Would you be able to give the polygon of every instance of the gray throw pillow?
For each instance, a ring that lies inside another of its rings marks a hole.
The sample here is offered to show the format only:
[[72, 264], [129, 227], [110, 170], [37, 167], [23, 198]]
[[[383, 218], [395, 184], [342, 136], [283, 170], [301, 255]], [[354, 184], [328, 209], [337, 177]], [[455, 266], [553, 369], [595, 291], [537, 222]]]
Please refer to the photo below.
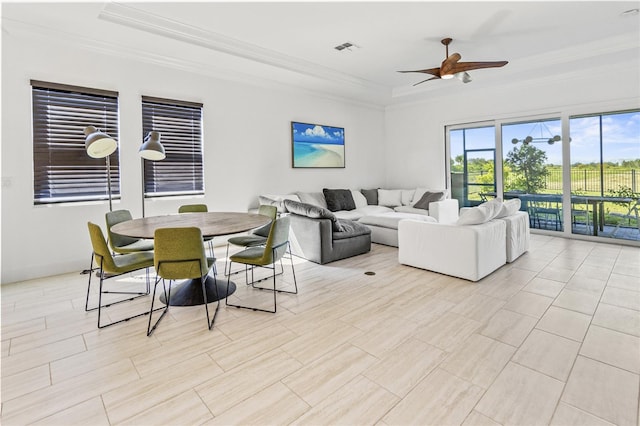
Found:
[[444, 196], [444, 192], [425, 192], [419, 201], [414, 204], [413, 207], [416, 208], [427, 210], [429, 209], [429, 203], [436, 201], [440, 201]]
[[378, 205], [378, 189], [361, 189], [361, 193], [365, 196], [368, 205]]
[[350, 190], [346, 189], [330, 189], [324, 188], [323, 191], [327, 205], [327, 207], [330, 211], [353, 210], [355, 209], [355, 202], [352, 195]]
[[302, 216], [308, 217], [314, 219], [331, 219], [333, 232], [342, 232], [342, 227], [333, 213], [327, 209], [309, 204], [298, 202], [291, 200], [284, 200], [284, 205], [288, 212]]

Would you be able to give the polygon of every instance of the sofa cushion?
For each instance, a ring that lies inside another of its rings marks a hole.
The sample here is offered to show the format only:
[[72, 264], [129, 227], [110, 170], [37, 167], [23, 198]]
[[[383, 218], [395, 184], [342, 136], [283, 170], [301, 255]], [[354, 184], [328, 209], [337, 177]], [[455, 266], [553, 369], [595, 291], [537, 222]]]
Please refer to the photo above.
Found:
[[412, 204], [414, 204], [418, 202], [426, 192], [443, 192], [444, 194], [442, 200], [449, 198], [449, 190], [445, 189], [431, 189], [427, 188], [420, 187], [416, 188], [416, 189]]
[[327, 209], [310, 204], [298, 202], [291, 200], [285, 200], [284, 203], [287, 210], [291, 213], [315, 219], [329, 219], [332, 223], [332, 228], [334, 232], [341, 232], [342, 230], [341, 224], [333, 213]]
[[324, 188], [323, 193], [327, 204], [327, 208], [331, 211], [347, 210], [351, 210], [355, 209], [355, 203], [352, 195], [350, 190], [346, 189], [330, 189]]
[[434, 192], [426, 191], [421, 197], [418, 201], [413, 204], [413, 208], [428, 210], [430, 202], [438, 201], [442, 200], [446, 194], [443, 192]]
[[361, 189], [361, 193], [365, 196], [368, 205], [378, 205], [378, 189]]
[[401, 191], [401, 204], [404, 205], [411, 205], [416, 191], [415, 189], [404, 189], [402, 190]]
[[352, 210], [348, 211], [344, 210], [333, 212], [336, 216], [339, 219], [358, 220], [364, 216], [392, 212], [394, 211], [391, 208], [377, 205], [369, 205]]
[[429, 216], [429, 211], [424, 209], [418, 208], [413, 207], [409, 205], [404, 205], [402, 206], [394, 207], [394, 212], [405, 213], [417, 214], [420, 215]]
[[500, 212], [502, 208], [502, 200], [499, 198], [495, 198], [476, 207], [466, 209], [462, 211], [456, 223], [458, 225], [472, 225], [485, 223], [495, 218]]
[[355, 205], [356, 209], [367, 206], [368, 204], [366, 197], [359, 191], [355, 190], [351, 190], [352, 195]]
[[343, 219], [339, 219], [338, 221], [343, 231], [333, 233], [333, 240], [337, 240], [350, 238], [362, 235], [366, 235], [371, 233], [371, 230], [367, 227], [357, 222], [349, 220]]
[[378, 189], [378, 204], [382, 206], [393, 207], [402, 205], [402, 191], [398, 189], [399, 190], [392, 190]]
[[399, 220], [410, 219], [432, 222], [437, 222], [436, 218], [420, 214], [402, 213], [394, 211], [394, 212], [362, 217], [359, 221], [359, 223], [367, 225], [393, 229], [397, 229]]
[[296, 192], [296, 194], [299, 198], [299, 201], [303, 203], [319, 206], [323, 208], [327, 208], [327, 204], [323, 192]]
[[300, 201], [300, 200], [297, 194], [278, 195], [274, 195], [268, 194], [266, 195], [261, 195], [258, 197], [260, 205], [270, 205], [276, 207], [280, 213], [286, 212], [283, 201], [286, 200]]
[[505, 200], [500, 211], [496, 218], [503, 218], [509, 216], [515, 215], [519, 211], [521, 207], [521, 201], [518, 197], [513, 199]]

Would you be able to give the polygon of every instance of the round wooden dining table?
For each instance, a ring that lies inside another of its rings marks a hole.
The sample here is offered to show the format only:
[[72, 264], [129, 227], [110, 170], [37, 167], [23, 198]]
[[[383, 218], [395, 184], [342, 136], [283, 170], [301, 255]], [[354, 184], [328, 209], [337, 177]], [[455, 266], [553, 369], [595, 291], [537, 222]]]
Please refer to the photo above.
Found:
[[[110, 231], [119, 235], [136, 238], [153, 239], [155, 230], [161, 228], [186, 227], [199, 227], [204, 237], [213, 237], [234, 234], [248, 231], [264, 225], [272, 221], [269, 217], [257, 214], [237, 212], [206, 212], [204, 213], [184, 213], [140, 218], [122, 222], [113, 226]], [[190, 306], [204, 304], [201, 281], [197, 279], [186, 281], [172, 288], [169, 304], [173, 306]], [[207, 302], [212, 302], [224, 297], [227, 293], [227, 280], [217, 280], [208, 274], [206, 281]], [[229, 290], [228, 294], [232, 294], [236, 288], [234, 282], [229, 282]], [[161, 302], [167, 304], [163, 293], [160, 298]]]

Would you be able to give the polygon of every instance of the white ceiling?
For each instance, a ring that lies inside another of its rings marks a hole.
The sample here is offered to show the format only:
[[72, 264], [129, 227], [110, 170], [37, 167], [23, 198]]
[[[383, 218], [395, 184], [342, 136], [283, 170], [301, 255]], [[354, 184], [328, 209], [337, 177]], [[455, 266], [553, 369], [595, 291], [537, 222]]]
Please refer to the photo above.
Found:
[[[414, 1], [410, 2], [330, 2], [225, 2], [57, 3], [3, 3], [2, 14], [3, 33], [21, 37], [38, 38], [76, 45], [118, 56], [131, 57], [211, 75], [265, 85], [290, 85], [329, 95], [382, 105], [403, 102], [478, 87], [574, 74], [585, 68], [595, 72], [622, 66], [640, 68], [640, 15], [623, 15], [624, 11], [640, 7], [640, 2], [587, 1], [551, 2]], [[485, 61], [506, 60], [510, 63], [502, 68], [471, 71], [473, 81], [466, 85], [457, 80], [436, 80], [412, 86], [425, 78], [424, 74], [400, 74], [395, 71], [438, 67], [445, 56], [445, 48], [439, 41], [445, 37], [454, 38], [449, 53], [460, 52], [463, 61]], [[333, 47], [349, 41], [360, 48], [339, 52]]]

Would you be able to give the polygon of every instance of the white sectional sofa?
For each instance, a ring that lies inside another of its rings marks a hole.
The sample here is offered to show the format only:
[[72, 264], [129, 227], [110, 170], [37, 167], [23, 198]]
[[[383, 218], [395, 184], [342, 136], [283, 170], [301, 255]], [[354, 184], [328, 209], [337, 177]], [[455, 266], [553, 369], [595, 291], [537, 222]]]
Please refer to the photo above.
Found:
[[410, 220], [401, 220], [398, 226], [399, 263], [474, 281], [478, 281], [508, 262], [512, 262], [529, 249], [529, 218], [527, 213], [519, 211], [520, 199], [509, 200], [504, 203], [498, 198], [473, 208], [462, 209], [458, 220], [454, 223], [439, 223]]
[[478, 281], [506, 263], [506, 222], [497, 220], [475, 225], [444, 224], [419, 221], [409, 219], [400, 221], [398, 228], [398, 238], [399, 242], [398, 259], [401, 264], [412, 266], [473, 281]]
[[[261, 195], [257, 198], [260, 204], [275, 205], [281, 213], [285, 213], [284, 200], [290, 200], [304, 203], [328, 209], [339, 219], [357, 221], [370, 228], [372, 242], [387, 245], [398, 246], [397, 231], [398, 221], [407, 218], [445, 223], [451, 223], [457, 221], [459, 208], [457, 200], [449, 198], [448, 190], [433, 190], [426, 188], [415, 188], [413, 189], [373, 189], [369, 190], [337, 189], [325, 189], [321, 192], [298, 192], [282, 195]], [[344, 198], [351, 198], [345, 203]]]

